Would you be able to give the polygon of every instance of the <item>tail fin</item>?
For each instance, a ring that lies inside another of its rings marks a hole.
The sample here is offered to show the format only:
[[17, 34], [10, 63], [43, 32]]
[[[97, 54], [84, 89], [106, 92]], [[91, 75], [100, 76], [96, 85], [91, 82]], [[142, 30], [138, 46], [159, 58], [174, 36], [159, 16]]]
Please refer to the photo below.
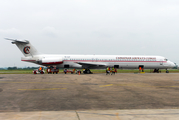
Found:
[[17, 46], [18, 47], [25, 57], [33, 56], [32, 57], [35, 55], [38, 55], [39, 54], [36, 49], [32, 46], [28, 40], [20, 41], [21, 40], [12, 39], [4, 38], [7, 40], [11, 40], [12, 42], [12, 44], [16, 44]]

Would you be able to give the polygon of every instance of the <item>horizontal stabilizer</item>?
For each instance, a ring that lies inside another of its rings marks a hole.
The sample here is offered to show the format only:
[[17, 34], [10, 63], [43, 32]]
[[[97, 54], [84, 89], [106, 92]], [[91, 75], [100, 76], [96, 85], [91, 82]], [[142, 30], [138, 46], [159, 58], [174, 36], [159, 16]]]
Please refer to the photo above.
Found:
[[12, 44], [18, 43], [22, 43], [29, 44], [29, 41], [27, 40], [23, 40], [23, 41], [15, 39], [4, 38], [7, 40], [9, 40], [13, 41]]

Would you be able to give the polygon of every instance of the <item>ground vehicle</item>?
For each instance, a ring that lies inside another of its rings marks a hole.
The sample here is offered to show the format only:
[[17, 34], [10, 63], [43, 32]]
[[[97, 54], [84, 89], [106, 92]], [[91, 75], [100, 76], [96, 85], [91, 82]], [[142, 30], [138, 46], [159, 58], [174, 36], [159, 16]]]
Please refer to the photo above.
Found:
[[39, 74], [44, 74], [46, 72], [44, 70], [38, 71], [40, 70], [36, 69], [32, 71], [34, 72], [32, 73], [36, 74], [41, 73]]
[[48, 67], [47, 69], [47, 73], [50, 74], [54, 73], [53, 74], [55, 73], [58, 74], [59, 72], [59, 68], [55, 67]]
[[81, 75], [81, 71], [79, 70], [74, 69], [72, 70], [64, 69], [64, 73], [66, 74], [70, 72], [72, 75], [74, 73], [79, 74], [80, 73]]
[[69, 73], [73, 74], [75, 71], [75, 69], [72, 70], [64, 69], [64, 73], [66, 74]]

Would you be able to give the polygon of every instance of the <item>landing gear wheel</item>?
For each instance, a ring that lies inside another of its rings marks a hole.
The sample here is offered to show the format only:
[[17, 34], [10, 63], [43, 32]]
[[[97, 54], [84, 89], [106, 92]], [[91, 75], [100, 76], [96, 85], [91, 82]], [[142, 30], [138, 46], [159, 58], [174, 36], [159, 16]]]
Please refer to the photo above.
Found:
[[154, 69], [153, 73], [159, 73], [159, 69]]
[[85, 74], [94, 74], [89, 70], [91, 69], [86, 69], [82, 72]]
[[167, 71], [166, 69], [166, 73], [169, 73], [168, 69]]

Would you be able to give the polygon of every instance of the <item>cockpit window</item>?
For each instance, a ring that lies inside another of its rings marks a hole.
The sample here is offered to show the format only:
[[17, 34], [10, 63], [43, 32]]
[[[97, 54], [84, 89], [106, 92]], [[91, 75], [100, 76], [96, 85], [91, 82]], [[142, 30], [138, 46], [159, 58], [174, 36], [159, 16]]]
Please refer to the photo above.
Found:
[[164, 60], [167, 61], [169, 60], [165, 58]]

